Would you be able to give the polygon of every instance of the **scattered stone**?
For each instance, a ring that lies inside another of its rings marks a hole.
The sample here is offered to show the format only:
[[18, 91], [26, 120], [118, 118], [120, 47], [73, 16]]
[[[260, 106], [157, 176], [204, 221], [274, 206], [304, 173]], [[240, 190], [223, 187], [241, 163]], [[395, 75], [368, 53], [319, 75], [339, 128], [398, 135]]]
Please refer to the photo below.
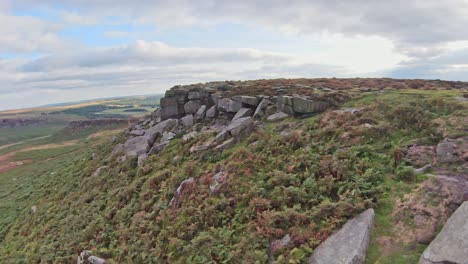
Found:
[[164, 132], [160, 141], [163, 142], [169, 141], [173, 139], [176, 135], [175, 133], [171, 132]]
[[271, 252], [274, 252], [287, 246], [291, 240], [291, 238], [289, 234], [287, 234], [281, 239], [273, 241], [270, 245]]
[[95, 256], [91, 256], [89, 257], [88, 258], [88, 262], [91, 264], [106, 264], [109, 263], [105, 260], [101, 258]]
[[182, 140], [185, 141], [187, 141], [191, 139], [196, 137], [198, 134], [199, 133], [195, 131], [191, 131], [193, 132], [190, 132], [182, 136]]
[[192, 114], [189, 114], [187, 115], [182, 118], [181, 119], [182, 124], [186, 127], [190, 127], [193, 126], [194, 122], [194, 119]]
[[373, 209], [368, 209], [356, 217], [349, 221], [336, 233], [327, 238], [320, 246], [315, 249], [313, 254], [309, 260], [309, 264], [328, 264], [332, 263], [349, 264], [361, 264], [365, 263], [366, 254], [370, 239], [370, 235], [373, 228], [375, 215]]
[[187, 188], [195, 183], [193, 178], [189, 178], [181, 182], [181, 183], [176, 190], [176, 191], [173, 198], [170, 201], [168, 205], [168, 207], [171, 207], [183, 194], [183, 193]]
[[120, 162], [125, 162], [127, 158], [127, 156], [126, 155], [122, 155], [119, 159]]
[[222, 111], [235, 113], [239, 111], [242, 107], [242, 103], [232, 100], [228, 98], [223, 98], [218, 101], [218, 109]]
[[88, 264], [89, 262], [88, 263], [88, 258], [91, 256], [92, 252], [88, 250], [84, 250], [86, 251], [82, 251], [78, 257], [77, 263], [80, 264]]
[[226, 140], [230, 137], [229, 131], [225, 129], [224, 129], [218, 133], [215, 138], [215, 142], [219, 142], [218, 143], [222, 142]]
[[207, 107], [206, 105], [202, 105], [198, 110], [195, 115], [195, 120], [199, 121], [203, 119], [205, 116]]
[[437, 236], [426, 249], [423, 253], [418, 264], [454, 263], [452, 264], [463, 264], [467, 263], [468, 257], [468, 202], [464, 202], [452, 215]]
[[341, 113], [352, 113], [352, 114], [362, 111], [362, 109], [360, 108], [344, 108], [340, 110], [336, 110], [332, 112], [336, 112], [340, 114]]
[[190, 149], [190, 153], [194, 153], [204, 151], [209, 149], [211, 144], [204, 144], [200, 145], [192, 146]]
[[249, 108], [241, 108], [236, 114], [233, 118], [232, 121], [234, 121], [235, 120], [243, 117], [247, 117], [252, 115], [253, 110]]
[[92, 176], [96, 177], [101, 175], [101, 174], [103, 171], [104, 170], [108, 167], [106, 166], [102, 166], [97, 169], [96, 170], [93, 174]]
[[212, 119], [216, 117], [217, 115], [217, 109], [216, 105], [214, 106], [213, 106], [207, 110], [206, 114], [206, 118]]
[[231, 138], [224, 141], [224, 142], [214, 148], [219, 151], [220, 151], [231, 146], [235, 144], [235, 139], [233, 138]]
[[169, 143], [169, 141], [164, 141], [166, 142], [162, 142], [158, 144], [156, 144], [148, 151], [148, 155], [158, 154], [159, 153], [163, 150], [165, 149], [165, 148]]
[[215, 174], [212, 178], [212, 182], [209, 187], [211, 192], [212, 193], [213, 193], [218, 191], [221, 185], [225, 180], [227, 175], [225, 171], [224, 173], [223, 171]]
[[118, 140], [118, 137], [117, 136], [113, 136], [111, 140], [113, 141], [111, 142], [114, 142]]
[[431, 164], [430, 164], [428, 164], [423, 167], [416, 169], [414, 169], [415, 176], [416, 175], [422, 174], [426, 172], [433, 167], [432, 166]]
[[276, 113], [271, 115], [267, 117], [267, 121], [272, 122], [278, 122], [283, 120], [289, 117], [290, 116], [282, 112], [278, 112], [280, 113]]
[[93, 152], [91, 155], [91, 159], [93, 160], [96, 159], [97, 155], [97, 154]]
[[37, 211], [37, 206], [35, 205], [33, 205], [30, 210], [31, 214], [35, 214]]
[[84, 250], [86, 251], [81, 252], [77, 260], [77, 264], [108, 264], [108, 262], [104, 259], [94, 256], [90, 255], [92, 254], [92, 252], [88, 250]]

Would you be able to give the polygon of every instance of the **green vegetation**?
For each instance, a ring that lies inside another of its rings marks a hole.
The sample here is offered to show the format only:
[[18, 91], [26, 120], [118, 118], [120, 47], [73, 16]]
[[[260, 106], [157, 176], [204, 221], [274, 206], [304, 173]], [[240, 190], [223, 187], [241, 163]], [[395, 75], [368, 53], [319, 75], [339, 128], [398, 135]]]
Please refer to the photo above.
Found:
[[[120, 162], [118, 157], [110, 154], [116, 142], [107, 141], [97, 144], [90, 142], [43, 152], [17, 153], [15, 159], [21, 159], [30, 156], [39, 162], [0, 175], [1, 196], [0, 249], [0, 262], [46, 262], [72, 263], [81, 250], [88, 249], [114, 263], [265, 263], [270, 258], [275, 263], [303, 263], [317, 245], [354, 215], [369, 207], [377, 208], [376, 230], [373, 235], [368, 263], [415, 263], [424, 246], [417, 245], [383, 258], [378, 238], [391, 232], [392, 214], [395, 199], [415, 188], [425, 178], [409, 173], [400, 151], [410, 143], [434, 144], [443, 138], [444, 133], [458, 135], [464, 132], [460, 122], [467, 114], [467, 105], [452, 99], [459, 91], [422, 91], [405, 90], [361, 94], [356, 92], [345, 107], [363, 108], [357, 114], [329, 112], [305, 119], [287, 119], [280, 123], [266, 125], [238, 144], [222, 152], [210, 151], [190, 155], [189, 148], [213, 135], [205, 135], [187, 142], [175, 140], [161, 153], [150, 157], [140, 166], [136, 167], [136, 158]], [[213, 175], [221, 171], [226, 172], [226, 177], [216, 192], [209, 191]], [[292, 241], [285, 247], [270, 252], [271, 242], [290, 234]], [[194, 182], [184, 187], [181, 196], [174, 194], [182, 181], [193, 177]], [[106, 166], [99, 175], [92, 175], [101, 166]], [[34, 215], [30, 211], [32, 204], [39, 208]], [[97, 159], [89, 159], [92, 152], [96, 153]]]
[[0, 146], [5, 145], [12, 144], [20, 142], [50, 135], [56, 132], [65, 127], [66, 124], [48, 124], [46, 125], [36, 126], [25, 128], [26, 127], [8, 128], [0, 128]]
[[18, 152], [14, 155], [13, 160], [19, 161], [24, 160], [32, 160], [34, 161], [50, 159], [55, 158], [62, 155], [76, 151], [83, 147], [83, 146], [79, 145], [75, 145], [60, 147], [56, 147], [48, 149], [39, 149], [26, 151], [22, 151]]
[[106, 111], [104, 110], [123, 108], [125, 107], [117, 106], [111, 106], [100, 104], [96, 105], [91, 105], [80, 107], [75, 108], [71, 108], [59, 111], [53, 112], [50, 114], [70, 114], [77, 115], [92, 119], [99, 118], [120, 118], [124, 117], [124, 116], [116, 114], [102, 114], [101, 112]]

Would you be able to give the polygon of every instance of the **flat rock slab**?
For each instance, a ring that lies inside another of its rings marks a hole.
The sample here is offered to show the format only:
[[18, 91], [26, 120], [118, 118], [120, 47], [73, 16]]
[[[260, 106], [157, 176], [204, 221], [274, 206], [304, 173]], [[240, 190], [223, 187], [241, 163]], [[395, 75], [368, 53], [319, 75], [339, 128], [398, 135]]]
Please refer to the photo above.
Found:
[[437, 264], [441, 263], [462, 264], [468, 263], [468, 201], [465, 201], [452, 215], [444, 226], [442, 230], [426, 249], [423, 253], [419, 261], [419, 264]]
[[366, 254], [370, 239], [371, 232], [374, 225], [375, 214], [373, 209], [368, 209], [356, 217], [350, 220], [336, 233], [332, 235], [319, 246], [315, 250], [308, 263], [313, 264], [361, 264], [365, 263]]
[[290, 116], [285, 113], [281, 112], [277, 113], [271, 115], [267, 117], [267, 121], [272, 122], [278, 122], [283, 120], [289, 117]]

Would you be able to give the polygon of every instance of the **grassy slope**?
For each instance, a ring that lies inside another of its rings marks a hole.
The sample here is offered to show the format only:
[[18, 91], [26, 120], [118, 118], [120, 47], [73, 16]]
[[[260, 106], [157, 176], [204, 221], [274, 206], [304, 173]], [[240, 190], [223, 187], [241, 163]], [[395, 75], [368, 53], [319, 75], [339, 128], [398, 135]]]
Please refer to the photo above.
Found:
[[[288, 234], [294, 238], [288, 247], [274, 252], [272, 258], [279, 263], [298, 263], [304, 261], [318, 244], [350, 217], [369, 206], [377, 208], [376, 230], [373, 239], [386, 232], [391, 224], [389, 216], [395, 196], [411, 190], [421, 179], [403, 182], [395, 178], [394, 152], [410, 142], [435, 143], [443, 137], [433, 125], [433, 120], [466, 117], [467, 109], [452, 98], [460, 93], [453, 91], [422, 91], [408, 90], [366, 94], [346, 104], [350, 107], [369, 107], [356, 117], [346, 116], [333, 117], [326, 123], [323, 115], [301, 120], [287, 120], [279, 124], [269, 124], [241, 143], [223, 152], [208, 152], [197, 155], [189, 155], [190, 146], [204, 139], [199, 138], [186, 143], [176, 140], [158, 156], [151, 156], [141, 168], [136, 168], [136, 161], [117, 162], [117, 157], [108, 158], [114, 144], [108, 142], [63, 155], [34, 167], [28, 167], [0, 176], [1, 186], [7, 190], [15, 190], [9, 195], [0, 197], [0, 204], [6, 204], [8, 209], [1, 228], [0, 260], [17, 262], [23, 260], [29, 262], [48, 261], [71, 262], [82, 249], [91, 249], [97, 254], [113, 261], [131, 263], [157, 263], [166, 262], [185, 263], [234, 262], [263, 263], [267, 261], [269, 243]], [[386, 259], [380, 259], [380, 249], [372, 242], [368, 263], [411, 263], [423, 248], [410, 248], [400, 254], [408, 257], [391, 256]], [[219, 170], [226, 171], [228, 176], [217, 194], [209, 194], [210, 177]], [[190, 177], [195, 179], [196, 184], [185, 190], [182, 199], [175, 199], [175, 206], [167, 207], [179, 184]], [[448, 133], [458, 135], [463, 132], [455, 123], [446, 125]], [[109, 166], [100, 176], [90, 176], [101, 165]], [[279, 131], [288, 125], [292, 131], [288, 136], [280, 136]], [[33, 203], [40, 209], [33, 215], [28, 212]], [[96, 152], [99, 158], [95, 160], [88, 160], [90, 152]], [[365, 123], [373, 124], [371, 129], [364, 129], [360, 126]]]

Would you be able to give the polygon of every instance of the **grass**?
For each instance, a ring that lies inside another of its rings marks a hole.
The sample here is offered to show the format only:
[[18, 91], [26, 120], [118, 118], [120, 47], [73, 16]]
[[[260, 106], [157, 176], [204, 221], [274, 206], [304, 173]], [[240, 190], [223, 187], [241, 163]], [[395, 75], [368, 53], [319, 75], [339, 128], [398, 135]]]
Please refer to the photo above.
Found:
[[[109, 109], [99, 113], [99, 114], [106, 115], [110, 114], [113, 115], [133, 116], [139, 116], [146, 115], [150, 113], [155, 109], [150, 107], [145, 107], [135, 106], [135, 108], [125, 108]], [[134, 109], [138, 109], [147, 110], [145, 111], [130, 111]]]
[[71, 153], [76, 151], [84, 147], [83, 145], [79, 144], [76, 145], [60, 147], [56, 147], [47, 149], [41, 149], [26, 151], [22, 151], [18, 152], [13, 156], [13, 160], [19, 161], [24, 160], [30, 160], [34, 161], [45, 160], [55, 158], [62, 155]]
[[53, 124], [43, 125], [35, 127], [30, 127], [8, 128], [0, 128], [0, 146], [5, 145], [16, 143], [23, 141], [45, 136], [50, 135], [58, 131], [66, 126], [66, 124], [63, 123], [59, 124]]

